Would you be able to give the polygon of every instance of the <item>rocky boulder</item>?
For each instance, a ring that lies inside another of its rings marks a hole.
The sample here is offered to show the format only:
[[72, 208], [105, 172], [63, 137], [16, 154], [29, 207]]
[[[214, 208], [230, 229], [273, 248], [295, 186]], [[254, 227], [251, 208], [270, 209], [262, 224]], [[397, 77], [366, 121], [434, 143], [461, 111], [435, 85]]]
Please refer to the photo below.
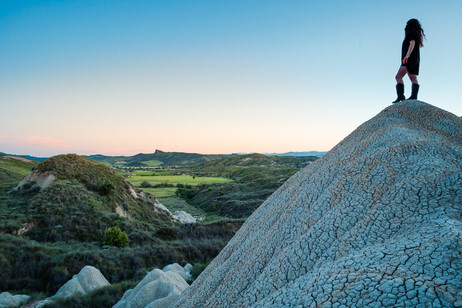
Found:
[[15, 190], [21, 190], [25, 188], [34, 189], [40, 190], [45, 189], [54, 183], [54, 181], [58, 178], [51, 172], [44, 172], [44, 173], [37, 171], [33, 171], [23, 179], [14, 189]]
[[173, 217], [179, 222], [185, 224], [195, 223], [198, 221], [192, 215], [184, 211], [178, 210], [173, 213]]
[[[173, 303], [177, 300], [181, 293], [189, 286], [182, 276], [171, 270], [164, 271], [159, 269], [154, 269], [153, 271], [149, 272], [143, 280], [133, 289], [126, 291], [123, 297], [113, 308], [164, 308], [171, 307]], [[172, 269], [177, 267], [173, 266]]]
[[30, 298], [30, 296], [26, 295], [14, 295], [8, 292], [4, 292], [0, 293], [0, 308], [18, 307], [28, 302]]
[[77, 274], [73, 276], [73, 278], [67, 282], [59, 289], [55, 295], [37, 303], [35, 307], [38, 308], [42, 307], [57, 298], [64, 298], [76, 295], [83, 295], [93, 290], [110, 285], [110, 284], [98, 269], [92, 266], [87, 265]]
[[176, 273], [181, 276], [184, 280], [187, 280], [191, 278], [191, 276], [190, 272], [192, 268], [192, 265], [188, 263], [183, 267], [177, 263], [173, 263], [166, 266], [162, 269], [165, 272], [171, 271]]
[[92, 266], [85, 266], [78, 274], [74, 275], [72, 279], [65, 283], [57, 292], [53, 297], [67, 297], [78, 294], [84, 294], [95, 289], [110, 285], [110, 284], [98, 269]]
[[248, 219], [229, 243], [178, 300], [176, 307], [383, 307], [405, 306], [410, 307], [462, 307], [462, 119], [448, 112], [419, 101], [405, 101], [385, 109], [375, 117], [360, 126], [327, 154], [293, 176], [266, 200]]

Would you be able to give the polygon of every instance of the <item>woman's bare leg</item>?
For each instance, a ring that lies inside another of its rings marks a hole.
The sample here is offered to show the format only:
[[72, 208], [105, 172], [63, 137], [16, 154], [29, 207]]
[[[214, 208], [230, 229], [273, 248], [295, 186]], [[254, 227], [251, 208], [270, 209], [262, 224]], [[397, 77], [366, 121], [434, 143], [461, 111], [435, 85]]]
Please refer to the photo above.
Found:
[[400, 66], [400, 67], [395, 77], [397, 83], [401, 84], [405, 83], [403, 81], [403, 77], [408, 73], [407, 68], [404, 66]]
[[410, 79], [412, 84], [418, 84], [417, 75], [415, 75], [408, 73], [408, 75]]

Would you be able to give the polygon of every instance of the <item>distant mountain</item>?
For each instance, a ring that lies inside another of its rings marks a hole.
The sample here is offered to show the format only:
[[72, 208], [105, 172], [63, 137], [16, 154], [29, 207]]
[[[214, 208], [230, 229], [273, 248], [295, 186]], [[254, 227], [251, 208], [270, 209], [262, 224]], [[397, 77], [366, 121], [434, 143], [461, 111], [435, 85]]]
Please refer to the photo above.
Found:
[[308, 156], [315, 157], [320, 157], [324, 156], [327, 152], [311, 151], [307, 151], [309, 152], [296, 152], [276, 153], [264, 153], [265, 155], [270, 156], [284, 156], [295, 157], [310, 157]]
[[31, 160], [39, 162], [48, 159], [48, 157], [38, 157], [27, 155], [21, 155], [11, 154], [0, 152], [0, 155], [7, 155], [11, 156], [22, 157]]
[[91, 159], [111, 165], [138, 167], [143, 166], [153, 167], [162, 165], [163, 166], [188, 166], [204, 162], [209, 160], [222, 158], [233, 155], [225, 154], [201, 154], [195, 153], [173, 152], [165, 152], [157, 149], [154, 153], [148, 154], [140, 153], [133, 156], [115, 156], [95, 155], [85, 156]]

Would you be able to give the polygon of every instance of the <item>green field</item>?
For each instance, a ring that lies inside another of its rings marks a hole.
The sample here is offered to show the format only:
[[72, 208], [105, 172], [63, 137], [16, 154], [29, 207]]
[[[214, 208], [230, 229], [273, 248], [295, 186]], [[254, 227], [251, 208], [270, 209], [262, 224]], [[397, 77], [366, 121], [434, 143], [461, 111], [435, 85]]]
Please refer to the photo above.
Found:
[[157, 198], [161, 198], [176, 197], [176, 195], [177, 187], [163, 187], [153, 188], [149, 187], [145, 188], [141, 187], [136, 187], [141, 189], [144, 191], [148, 192], [152, 194]]
[[176, 171], [164, 171], [165, 170], [158, 171], [157, 169], [155, 170], [134, 170], [130, 171], [130, 174], [134, 174], [138, 176], [155, 176], [168, 175], [172, 175], [173, 172], [175, 172]]
[[190, 175], [178, 175], [144, 176], [140, 176], [128, 176], [127, 180], [136, 186], [140, 186], [141, 182], [146, 181], [152, 184], [159, 184], [163, 183], [176, 184], [186, 184], [191, 185], [204, 184], [225, 183], [233, 181], [227, 178], [219, 177], [194, 177]]
[[146, 161], [141, 162], [149, 167], [155, 167], [159, 166], [163, 164], [163, 162], [158, 160], [150, 160]]

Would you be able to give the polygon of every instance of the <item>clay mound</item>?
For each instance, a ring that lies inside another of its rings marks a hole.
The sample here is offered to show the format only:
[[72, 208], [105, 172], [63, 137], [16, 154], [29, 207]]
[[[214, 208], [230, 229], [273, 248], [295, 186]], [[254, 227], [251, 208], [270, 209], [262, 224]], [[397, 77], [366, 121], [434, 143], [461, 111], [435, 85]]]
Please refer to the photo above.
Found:
[[8, 292], [1, 292], [0, 295], [0, 308], [18, 307], [28, 302], [30, 298], [30, 296], [26, 295], [19, 295], [21, 294], [14, 295]]
[[133, 289], [126, 291], [123, 297], [113, 308], [143, 308], [147, 307], [152, 308], [163, 308], [170, 307], [177, 300], [180, 295], [188, 286], [187, 282], [176, 271], [155, 269], [153, 271], [149, 272], [143, 280]]
[[419, 101], [406, 101], [389, 107], [359, 127], [326, 155], [293, 176], [252, 214], [235, 236], [199, 277], [182, 295], [177, 303], [176, 307], [264, 307], [387, 306], [462, 306], [462, 119], [450, 113]]
[[78, 294], [85, 294], [95, 289], [110, 285], [110, 284], [98, 269], [92, 266], [87, 265], [77, 274], [73, 276], [73, 278], [64, 284], [57, 292], [52, 298], [67, 297]]

